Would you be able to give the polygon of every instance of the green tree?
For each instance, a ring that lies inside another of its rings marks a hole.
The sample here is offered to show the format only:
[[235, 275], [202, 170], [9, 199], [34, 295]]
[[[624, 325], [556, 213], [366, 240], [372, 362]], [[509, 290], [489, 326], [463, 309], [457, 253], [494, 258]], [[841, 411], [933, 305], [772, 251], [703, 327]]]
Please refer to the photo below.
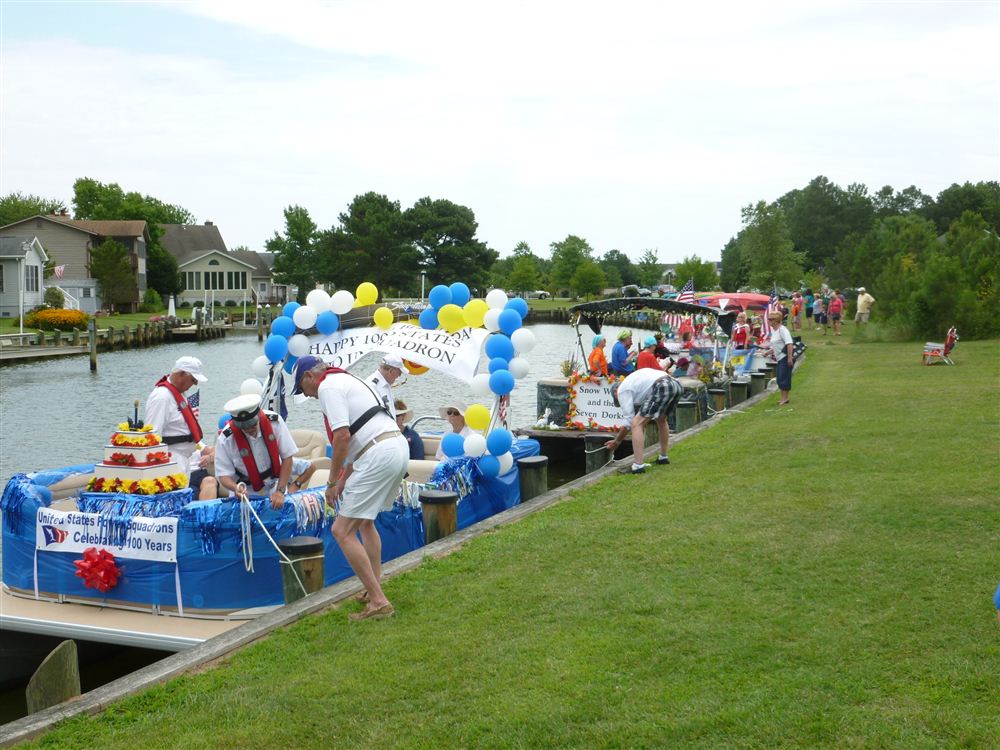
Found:
[[643, 287], [654, 288], [659, 285], [663, 272], [663, 266], [659, 263], [656, 251], [647, 248], [641, 255], [636, 267], [639, 282]]
[[514, 259], [512, 271], [509, 277], [506, 288], [515, 291], [530, 291], [539, 289], [541, 285], [541, 278], [534, 260], [530, 255], [523, 255]]
[[[429, 282], [447, 284], [461, 280], [473, 289], [482, 290], [488, 285], [491, 269], [499, 254], [489, 248], [475, 237], [478, 226], [473, 210], [444, 199], [433, 200], [425, 196], [403, 213], [404, 234], [420, 251], [423, 268], [427, 270]], [[411, 277], [413, 269], [407, 269]]]
[[763, 290], [772, 288], [773, 283], [787, 288], [796, 287], [802, 275], [802, 259], [800, 254], [795, 252], [783, 210], [776, 205], [761, 201], [756, 204], [746, 206], [742, 211], [744, 226], [741, 242], [741, 251], [745, 256], [749, 271], [749, 282], [752, 287]]
[[675, 276], [679, 283], [678, 287], [693, 278], [695, 291], [711, 291], [719, 288], [719, 279], [714, 262], [701, 260], [699, 256], [695, 255], [686, 258], [675, 267]]
[[59, 288], [52, 286], [46, 288], [43, 297], [45, 304], [52, 308], [63, 309], [65, 302], [65, 297], [63, 293]]
[[585, 240], [573, 235], [568, 235], [566, 239], [560, 242], [553, 242], [550, 246], [552, 254], [549, 276], [551, 284], [557, 288], [573, 288], [571, 280], [579, 265], [585, 261], [593, 260], [593, 250]]
[[749, 282], [749, 267], [741, 250], [742, 230], [737, 236], [730, 239], [722, 250], [721, 257], [721, 271], [719, 281], [721, 288], [726, 291], [735, 292], [747, 286]]
[[66, 209], [63, 201], [17, 192], [0, 197], [0, 227], [38, 215], [46, 215]]
[[803, 262], [810, 268], [824, 267], [834, 256], [837, 248], [843, 238], [852, 233], [863, 233], [869, 229], [874, 218], [874, 208], [864, 185], [854, 183], [844, 190], [823, 176], [817, 176], [803, 189], [792, 191], [778, 199], [777, 203], [784, 211], [790, 239], [793, 243], [793, 250], [803, 254]]
[[638, 270], [629, 257], [618, 249], [613, 249], [606, 252], [600, 260], [600, 265], [607, 277], [609, 286], [621, 287], [621, 286], [640, 283]]
[[285, 227], [283, 236], [277, 233], [265, 243], [266, 251], [274, 253], [274, 264], [272, 270], [276, 282], [298, 287], [297, 301], [305, 303], [305, 297], [315, 286], [317, 279], [316, 267], [317, 263], [315, 248], [317, 228], [306, 209], [296, 204], [283, 210]]
[[577, 295], [584, 294], [588, 299], [591, 295], [599, 293], [606, 284], [606, 277], [599, 265], [591, 260], [583, 260], [577, 266], [570, 280], [570, 286]]
[[114, 311], [121, 305], [129, 305], [136, 301], [138, 292], [135, 275], [131, 267], [127, 248], [122, 244], [112, 239], [107, 239], [101, 244], [91, 249], [87, 267], [90, 274], [97, 282], [103, 302]]
[[952, 223], [961, 217], [965, 211], [971, 211], [981, 216], [995, 232], [1000, 233], [1000, 184], [996, 181], [971, 183], [967, 181], [961, 185], [954, 183], [939, 194], [936, 200], [924, 208], [922, 213], [934, 222], [939, 234], [946, 233]]
[[921, 212], [933, 203], [933, 198], [912, 185], [897, 193], [890, 185], [884, 186], [872, 196], [872, 203], [877, 217], [883, 217], [911, 213]]

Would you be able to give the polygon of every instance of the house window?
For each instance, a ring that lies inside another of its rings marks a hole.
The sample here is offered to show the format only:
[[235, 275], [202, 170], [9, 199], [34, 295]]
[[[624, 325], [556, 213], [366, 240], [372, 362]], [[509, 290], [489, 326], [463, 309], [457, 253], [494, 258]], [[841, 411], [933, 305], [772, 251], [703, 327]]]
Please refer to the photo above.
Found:
[[201, 290], [201, 272], [184, 272], [185, 286], [185, 291], [192, 290]]
[[224, 289], [223, 284], [224, 280], [223, 272], [219, 271], [205, 271], [204, 274], [204, 290], [220, 290]]
[[81, 289], [81, 298], [92, 298], [92, 289], [89, 287], [85, 287]]
[[266, 293], [267, 289], [267, 285], [266, 282], [260, 282], [259, 285], [259, 292], [264, 293]]
[[228, 289], [237, 290], [246, 289], [246, 272], [238, 271], [227, 272]]
[[213, 259], [208, 262], [208, 265], [216, 266], [220, 265], [220, 263], [217, 259]]
[[25, 292], [35, 292], [39, 291], [39, 267], [36, 265], [25, 265]]

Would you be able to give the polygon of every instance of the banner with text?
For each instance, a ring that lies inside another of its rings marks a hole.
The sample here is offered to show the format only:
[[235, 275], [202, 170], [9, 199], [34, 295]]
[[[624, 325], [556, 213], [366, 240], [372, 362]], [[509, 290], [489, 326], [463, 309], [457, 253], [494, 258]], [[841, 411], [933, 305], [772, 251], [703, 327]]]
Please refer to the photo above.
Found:
[[629, 424], [630, 420], [626, 418], [620, 407], [615, 407], [611, 392], [612, 383], [601, 378], [576, 382], [570, 390], [570, 412], [575, 411], [574, 422], [580, 422], [581, 428], [613, 430]]
[[[36, 518], [36, 550], [83, 553], [89, 547], [104, 548], [118, 557], [176, 563], [178, 518], [155, 518], [135, 517], [128, 522], [127, 534], [122, 534], [120, 529], [116, 528], [112, 537], [111, 521], [96, 514], [58, 511], [46, 508], [39, 508]], [[125, 541], [121, 544], [111, 542], [123, 537]]]
[[428, 330], [409, 323], [396, 323], [386, 330], [375, 327], [339, 330], [328, 336], [311, 336], [309, 354], [319, 357], [332, 366], [346, 368], [372, 351], [397, 355], [416, 364], [446, 373], [469, 383], [472, 379], [479, 363], [483, 343], [490, 332], [484, 329], [464, 328], [452, 334], [442, 330]]

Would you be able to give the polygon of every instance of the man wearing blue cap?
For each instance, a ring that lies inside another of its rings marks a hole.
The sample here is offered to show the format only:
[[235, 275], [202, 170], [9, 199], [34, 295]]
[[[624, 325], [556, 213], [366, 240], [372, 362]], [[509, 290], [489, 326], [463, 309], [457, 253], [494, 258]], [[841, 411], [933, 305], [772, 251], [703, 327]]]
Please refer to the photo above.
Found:
[[409, 460], [408, 446], [391, 414], [377, 394], [364, 382], [342, 369], [329, 367], [318, 357], [306, 355], [296, 362], [294, 394], [300, 393], [319, 400], [332, 450], [330, 476], [326, 491], [326, 502], [333, 507], [339, 498], [339, 510], [331, 531], [352, 568], [366, 589], [364, 611], [349, 616], [353, 621], [391, 617], [395, 611], [381, 587], [381, 540], [374, 523], [377, 514], [396, 497]]

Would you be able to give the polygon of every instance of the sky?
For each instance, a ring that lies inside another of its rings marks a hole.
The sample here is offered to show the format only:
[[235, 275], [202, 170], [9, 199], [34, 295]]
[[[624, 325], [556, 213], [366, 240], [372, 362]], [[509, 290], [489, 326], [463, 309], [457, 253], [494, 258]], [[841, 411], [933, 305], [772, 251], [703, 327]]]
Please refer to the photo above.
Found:
[[0, 0], [0, 195], [20, 191], [71, 202], [73, 180], [86, 176], [177, 204], [218, 225], [228, 246], [258, 250], [283, 224], [283, 208], [301, 204], [321, 228], [332, 227], [355, 196], [374, 190], [407, 207], [424, 196], [466, 205], [477, 215], [479, 239], [505, 256], [522, 240], [540, 257], [568, 235], [583, 237], [599, 255], [616, 248], [636, 260], [649, 248], [666, 264], [692, 256], [718, 261], [723, 245], [741, 229], [741, 207], [780, 196], [823, 174], [838, 185], [916, 187], [934, 196], [954, 182], [1000, 180], [1000, 1], [849, 2], [768, 0], [708, 3], [398, 0], [121, 2]]

